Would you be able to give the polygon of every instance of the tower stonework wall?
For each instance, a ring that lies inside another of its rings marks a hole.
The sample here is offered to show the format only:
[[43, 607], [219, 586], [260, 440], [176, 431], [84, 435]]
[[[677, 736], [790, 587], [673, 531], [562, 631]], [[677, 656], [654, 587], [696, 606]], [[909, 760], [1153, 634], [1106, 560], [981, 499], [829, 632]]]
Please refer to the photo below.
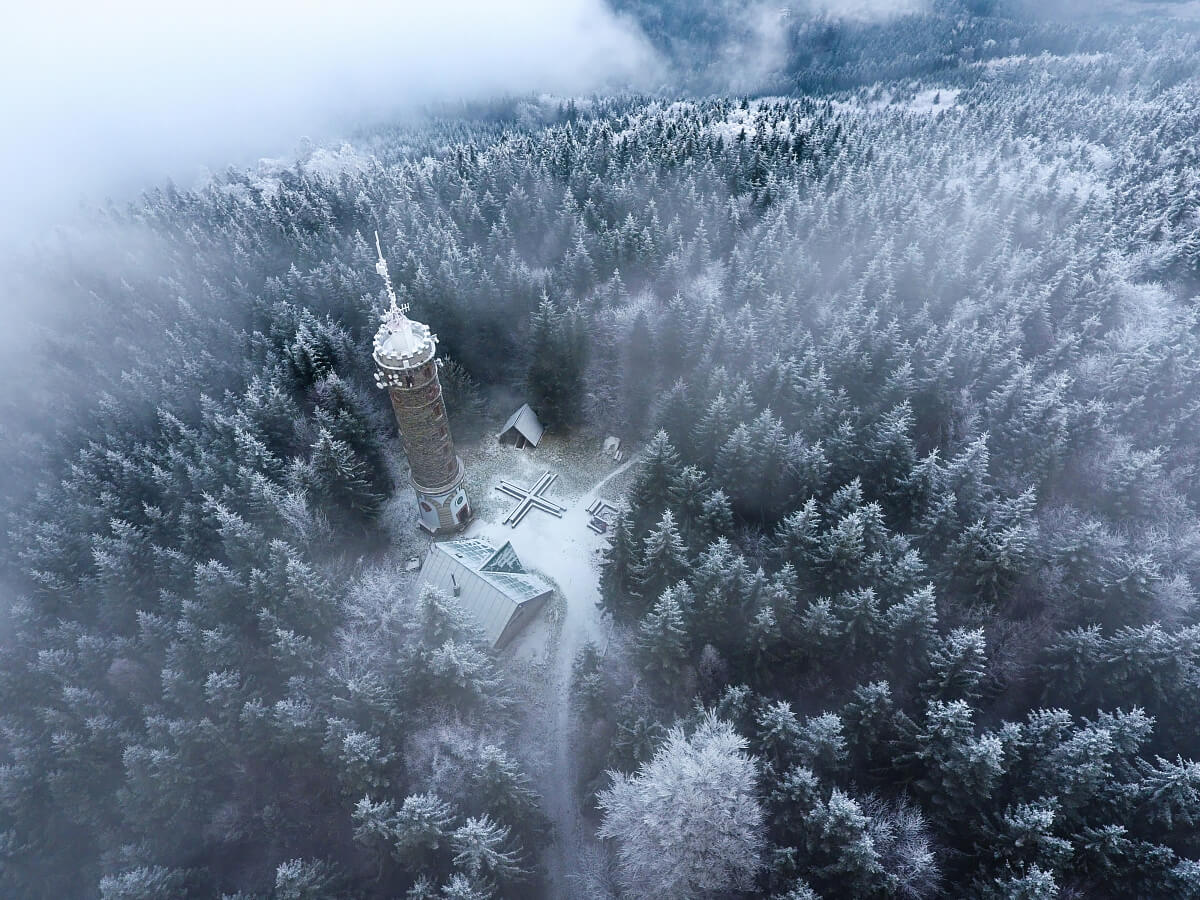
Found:
[[411, 483], [417, 496], [420, 525], [435, 535], [462, 530], [470, 521], [473, 514], [464, 486], [464, 471], [451, 436], [435, 358], [437, 338], [425, 324], [408, 319], [406, 314], [408, 306], [399, 306], [376, 233], [377, 260], [376, 270], [384, 281], [390, 302], [374, 341], [373, 357], [376, 364], [376, 384], [388, 391], [411, 470]]
[[400, 382], [389, 385], [389, 394], [411, 469], [413, 481], [431, 490], [439, 488], [452, 482], [458, 473], [459, 465], [450, 431], [435, 361], [431, 360], [416, 369], [404, 372]]
[[388, 391], [411, 471], [411, 481], [419, 506], [419, 521], [422, 527], [436, 535], [458, 531], [469, 523], [473, 514], [464, 486], [464, 470], [455, 450], [442, 394], [435, 355], [436, 339], [421, 322], [405, 321], [405, 331], [398, 340], [385, 323], [376, 337], [374, 356], [377, 368], [376, 383]]

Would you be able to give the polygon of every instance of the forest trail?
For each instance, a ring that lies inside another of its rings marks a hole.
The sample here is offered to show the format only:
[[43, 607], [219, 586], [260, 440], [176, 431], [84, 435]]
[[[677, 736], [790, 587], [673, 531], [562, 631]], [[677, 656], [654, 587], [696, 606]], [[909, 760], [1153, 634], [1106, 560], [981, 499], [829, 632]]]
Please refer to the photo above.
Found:
[[553, 841], [544, 854], [548, 877], [548, 896], [557, 899], [584, 896], [579, 879], [590, 840], [576, 791], [578, 782], [571, 709], [571, 678], [573, 662], [580, 648], [590, 640], [602, 648], [607, 637], [599, 606], [599, 555], [608, 542], [586, 527], [591, 517], [586, 510], [610, 481], [628, 470], [639, 457], [635, 454], [609, 473], [569, 506], [561, 520], [534, 510], [517, 528], [481, 521], [470, 533], [486, 535], [495, 542], [510, 541], [523, 562], [556, 581], [565, 602], [558, 645], [554, 652], [545, 692], [547, 770], [534, 775], [546, 812], [554, 827]]

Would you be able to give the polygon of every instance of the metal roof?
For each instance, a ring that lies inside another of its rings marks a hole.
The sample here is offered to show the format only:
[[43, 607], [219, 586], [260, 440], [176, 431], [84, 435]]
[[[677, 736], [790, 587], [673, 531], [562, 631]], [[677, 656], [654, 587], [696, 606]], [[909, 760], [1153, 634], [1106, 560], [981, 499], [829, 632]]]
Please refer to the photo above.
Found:
[[464, 561], [473, 568], [481, 568], [497, 551], [487, 542], [472, 538], [439, 543], [434, 546], [452, 554], [456, 558]]
[[527, 402], [521, 406], [507, 421], [500, 433], [501, 437], [514, 428], [531, 444], [536, 447], [544, 433], [544, 429], [538, 418]]
[[494, 645], [499, 642], [511, 620], [525, 605], [548, 596], [552, 590], [551, 586], [538, 577], [525, 572], [509, 543], [498, 550], [482, 540], [472, 538], [433, 544], [422, 568], [420, 580], [444, 591], [453, 598], [477, 620], [489, 642]]

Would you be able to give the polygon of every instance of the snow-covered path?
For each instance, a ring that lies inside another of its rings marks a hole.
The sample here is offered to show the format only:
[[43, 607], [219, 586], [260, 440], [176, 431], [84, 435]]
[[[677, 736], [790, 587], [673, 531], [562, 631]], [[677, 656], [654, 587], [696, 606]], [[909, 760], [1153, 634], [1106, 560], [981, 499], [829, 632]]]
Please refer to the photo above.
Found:
[[[609, 473], [570, 506], [560, 520], [537, 510], [531, 511], [517, 528], [490, 522], [476, 522], [467, 535], [483, 537], [498, 546], [508, 540], [524, 564], [556, 581], [566, 603], [558, 646], [554, 650], [550, 681], [546, 686], [547, 738], [553, 746], [547, 748], [548, 770], [535, 775], [547, 813], [555, 828], [554, 841], [545, 854], [551, 897], [568, 898], [583, 896], [577, 882], [589, 838], [578, 799], [570, 698], [571, 669], [578, 650], [589, 640], [603, 647], [606, 630], [599, 611], [599, 558], [607, 541], [587, 528], [590, 517], [586, 510], [610, 480], [625, 472], [638, 457], [634, 456]], [[553, 487], [546, 494], [557, 500]]]

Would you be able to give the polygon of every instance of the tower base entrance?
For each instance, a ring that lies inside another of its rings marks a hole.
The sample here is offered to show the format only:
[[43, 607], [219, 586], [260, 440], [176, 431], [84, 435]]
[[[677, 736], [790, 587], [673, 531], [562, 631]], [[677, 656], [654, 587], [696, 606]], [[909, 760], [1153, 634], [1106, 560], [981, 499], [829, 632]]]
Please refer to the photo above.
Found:
[[458, 460], [457, 475], [451, 483], [434, 489], [427, 488], [411, 480], [418, 501], [418, 523], [423, 529], [431, 534], [440, 535], [455, 533], [464, 529], [473, 520], [473, 513], [464, 485], [464, 472], [461, 460]]

